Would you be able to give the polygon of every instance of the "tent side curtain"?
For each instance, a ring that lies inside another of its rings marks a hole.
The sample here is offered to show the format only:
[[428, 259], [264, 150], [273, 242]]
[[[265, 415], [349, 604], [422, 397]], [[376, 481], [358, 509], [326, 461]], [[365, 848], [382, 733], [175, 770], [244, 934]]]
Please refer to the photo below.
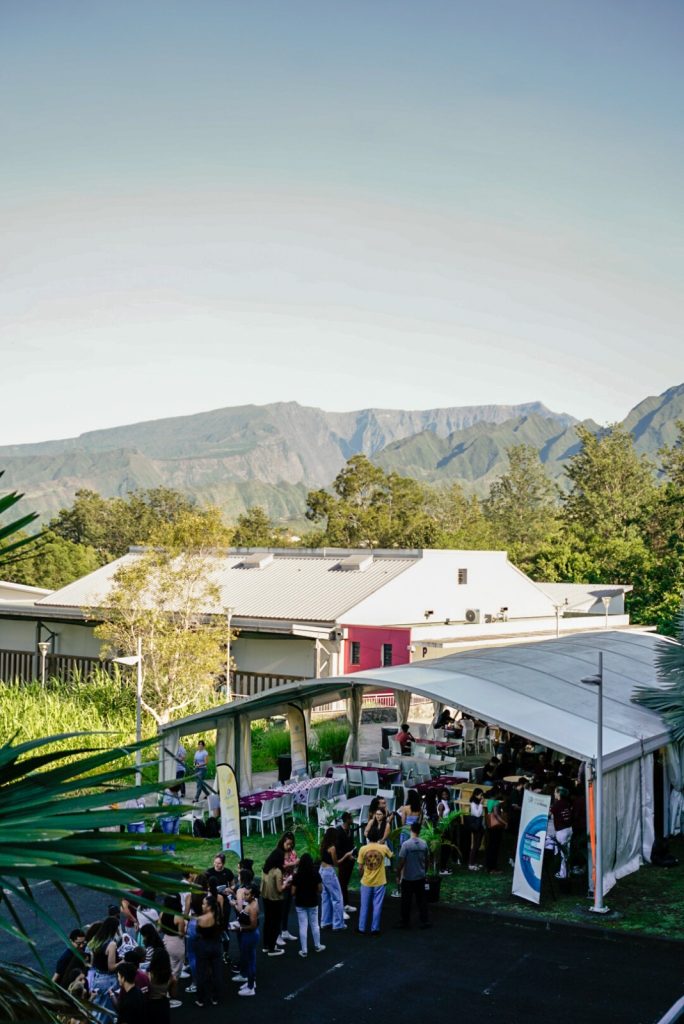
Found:
[[411, 700], [411, 691], [405, 690], [397, 690], [395, 693], [395, 699], [397, 710], [398, 724], [400, 725], [405, 722], [407, 722], [409, 717]]
[[653, 758], [651, 754], [605, 773], [603, 779], [603, 860], [604, 896], [614, 886], [619, 879], [637, 870], [645, 860], [649, 860], [653, 837]]
[[670, 788], [668, 809], [669, 815], [669, 827], [665, 829], [666, 834], [673, 835], [681, 834], [684, 829], [683, 813], [684, 809], [684, 742], [671, 742], [666, 749], [666, 765]]
[[239, 745], [240, 749], [239, 768], [239, 787], [240, 795], [245, 795], [250, 793], [252, 789], [252, 753], [251, 730], [251, 722], [248, 716], [244, 715], [238, 718], [239, 728]]

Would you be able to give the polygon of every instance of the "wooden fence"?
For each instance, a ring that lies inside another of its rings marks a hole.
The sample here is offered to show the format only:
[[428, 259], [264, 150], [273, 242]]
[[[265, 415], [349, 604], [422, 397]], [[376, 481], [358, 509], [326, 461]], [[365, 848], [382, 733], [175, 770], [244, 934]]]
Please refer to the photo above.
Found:
[[250, 697], [290, 683], [302, 681], [307, 677], [240, 671], [240, 670], [231, 672], [231, 687], [234, 695], [240, 697]]
[[[66, 681], [77, 678], [87, 682], [96, 671], [113, 675], [112, 665], [96, 657], [56, 654], [48, 654], [46, 658], [46, 677]], [[41, 669], [40, 653], [29, 651], [0, 650], [0, 682], [29, 682], [35, 679], [40, 679]]]

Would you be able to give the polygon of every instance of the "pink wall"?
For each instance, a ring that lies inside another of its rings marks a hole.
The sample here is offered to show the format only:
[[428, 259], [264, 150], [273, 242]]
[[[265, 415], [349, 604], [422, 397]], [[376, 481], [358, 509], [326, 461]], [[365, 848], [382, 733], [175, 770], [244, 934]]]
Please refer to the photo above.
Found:
[[[411, 629], [345, 625], [347, 636], [344, 646], [344, 674], [363, 670], [377, 668], [382, 665], [382, 650], [383, 644], [392, 644], [392, 665], [407, 664], [410, 660], [409, 648], [411, 640]], [[360, 642], [360, 664], [355, 665], [351, 664], [352, 648], [352, 642]]]

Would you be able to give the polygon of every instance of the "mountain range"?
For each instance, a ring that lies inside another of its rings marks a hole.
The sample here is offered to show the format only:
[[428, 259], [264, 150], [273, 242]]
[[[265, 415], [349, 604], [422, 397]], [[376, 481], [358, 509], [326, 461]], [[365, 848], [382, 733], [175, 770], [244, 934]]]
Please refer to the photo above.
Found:
[[[374, 409], [334, 413], [285, 401], [261, 406], [249, 405], [92, 431], [74, 438], [0, 447], [0, 469], [4, 469], [3, 485], [26, 492], [27, 505], [47, 516], [70, 504], [77, 489], [90, 488], [108, 497], [138, 489], [165, 485], [195, 495], [199, 501], [217, 503], [231, 519], [251, 505], [262, 504], [274, 520], [301, 519], [308, 489], [329, 485], [349, 457], [363, 452], [384, 468], [433, 483], [462, 482], [468, 490], [484, 494], [492, 480], [506, 470], [506, 451], [512, 444], [533, 444], [552, 477], [561, 478], [564, 464], [577, 449], [576, 419], [567, 413], [554, 413], [541, 403], [458, 407], [417, 411]], [[638, 450], [652, 456], [677, 436], [676, 420], [684, 418], [684, 383], [636, 405], [623, 422], [632, 433]], [[583, 421], [591, 429], [600, 429], [594, 421]]]

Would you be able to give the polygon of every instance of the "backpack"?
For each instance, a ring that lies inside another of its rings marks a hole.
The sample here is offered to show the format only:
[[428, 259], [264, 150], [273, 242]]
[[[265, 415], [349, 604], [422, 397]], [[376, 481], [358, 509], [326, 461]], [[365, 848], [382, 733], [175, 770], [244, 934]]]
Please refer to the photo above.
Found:
[[219, 838], [220, 834], [219, 820], [211, 815], [203, 825], [205, 838]]
[[193, 836], [197, 838], [206, 838], [206, 826], [204, 822], [201, 818], [198, 817], [193, 819], [193, 823], [192, 830]]

